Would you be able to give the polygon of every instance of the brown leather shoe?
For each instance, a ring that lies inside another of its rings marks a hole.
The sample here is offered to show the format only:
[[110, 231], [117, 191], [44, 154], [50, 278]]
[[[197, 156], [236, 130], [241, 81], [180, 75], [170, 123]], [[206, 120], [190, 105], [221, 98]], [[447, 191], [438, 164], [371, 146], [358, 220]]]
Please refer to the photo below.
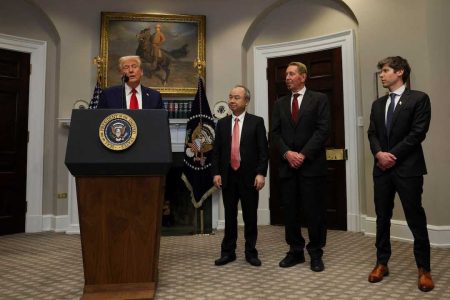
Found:
[[388, 276], [389, 275], [389, 271], [387, 266], [381, 264], [377, 264], [374, 268], [369, 275], [368, 280], [369, 282], [374, 283], [382, 281], [384, 276]]
[[428, 292], [434, 289], [434, 284], [430, 272], [426, 272], [423, 268], [419, 268], [418, 271], [418, 287], [421, 291], [426, 292]]

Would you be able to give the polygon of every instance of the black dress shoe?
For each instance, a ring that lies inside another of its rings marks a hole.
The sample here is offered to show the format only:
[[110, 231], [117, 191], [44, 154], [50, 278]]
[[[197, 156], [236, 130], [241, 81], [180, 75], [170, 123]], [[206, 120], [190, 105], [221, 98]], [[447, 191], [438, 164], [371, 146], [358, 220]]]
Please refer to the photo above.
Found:
[[325, 270], [324, 264], [321, 258], [316, 258], [318, 259], [313, 259], [312, 258], [310, 267], [312, 271], [317, 272], [321, 272]]
[[261, 264], [262, 264], [260, 259], [256, 256], [246, 256], [246, 260], [250, 265], [255, 266], [261, 266]]
[[218, 266], [224, 265], [231, 262], [236, 260], [236, 256], [235, 254], [231, 254], [229, 255], [222, 255], [219, 259], [215, 260], [215, 265]]
[[283, 260], [280, 261], [279, 266], [283, 268], [286, 268], [291, 267], [297, 264], [304, 263], [305, 261], [304, 253], [294, 253], [288, 252], [286, 256]]

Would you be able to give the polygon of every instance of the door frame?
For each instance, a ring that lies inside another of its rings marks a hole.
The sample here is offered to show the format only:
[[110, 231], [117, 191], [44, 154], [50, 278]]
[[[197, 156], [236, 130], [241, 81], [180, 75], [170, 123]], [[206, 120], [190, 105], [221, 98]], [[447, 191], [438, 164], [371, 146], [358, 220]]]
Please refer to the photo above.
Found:
[[26, 53], [30, 53], [30, 63], [32, 66], [29, 85], [29, 109], [28, 122], [29, 140], [27, 150], [27, 164], [26, 195], [27, 207], [25, 232], [39, 232], [43, 230], [42, 198], [43, 196], [43, 170], [44, 148], [44, 123], [45, 101], [45, 86], [46, 64], [47, 42], [4, 34], [0, 34], [0, 48]]
[[[347, 231], [359, 232], [361, 228], [360, 213], [360, 203], [359, 198], [360, 192], [359, 177], [360, 179], [359, 165], [362, 158], [362, 146], [363, 144], [358, 135], [359, 127], [363, 127], [362, 117], [358, 117], [358, 109], [356, 91], [357, 78], [356, 75], [356, 61], [355, 38], [353, 30], [349, 30], [328, 35], [307, 39], [274, 44], [257, 46], [254, 49], [254, 84], [255, 114], [264, 117], [266, 128], [268, 128], [268, 84], [266, 76], [267, 59], [270, 58], [294, 55], [310, 52], [319, 51], [338, 47], [342, 47], [343, 90], [344, 112], [345, 144], [349, 154], [346, 163], [347, 214]], [[261, 192], [261, 199], [269, 199], [270, 193], [270, 186]], [[270, 180], [269, 174], [267, 180]]]

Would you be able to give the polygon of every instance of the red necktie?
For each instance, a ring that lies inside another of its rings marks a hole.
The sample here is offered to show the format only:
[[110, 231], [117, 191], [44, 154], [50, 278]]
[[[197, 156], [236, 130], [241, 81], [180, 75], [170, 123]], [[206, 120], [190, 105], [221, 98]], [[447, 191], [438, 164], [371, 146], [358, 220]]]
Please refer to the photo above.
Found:
[[299, 108], [298, 102], [298, 98], [299, 94], [297, 93], [296, 92], [293, 96], [292, 106], [291, 111], [291, 117], [293, 122], [295, 123], [297, 120]]
[[131, 92], [132, 92], [132, 94], [130, 100], [130, 107], [128, 108], [133, 109], [139, 109], [139, 106], [136, 94], [137, 91], [133, 88]]
[[231, 159], [230, 163], [233, 170], [237, 170], [238, 169], [240, 165], [240, 161], [239, 159], [240, 155], [239, 150], [239, 140], [240, 142], [239, 133], [239, 119], [235, 117], [235, 122], [234, 124], [232, 136], [231, 153]]

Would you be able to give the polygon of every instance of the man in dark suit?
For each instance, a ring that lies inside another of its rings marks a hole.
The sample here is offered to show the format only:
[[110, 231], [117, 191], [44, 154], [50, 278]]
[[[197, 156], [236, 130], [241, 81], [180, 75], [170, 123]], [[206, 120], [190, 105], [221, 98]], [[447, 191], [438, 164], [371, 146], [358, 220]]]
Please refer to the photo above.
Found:
[[394, 205], [394, 196], [397, 191], [403, 207], [407, 223], [414, 237], [414, 254], [418, 270], [418, 288], [423, 291], [431, 291], [434, 287], [430, 272], [430, 244], [427, 229], [427, 224], [425, 212], [422, 206], [423, 175], [427, 173], [421, 142], [425, 139], [429, 127], [431, 116], [431, 108], [429, 96], [422, 92], [407, 89], [405, 85], [409, 78], [411, 68], [406, 59], [398, 56], [383, 59], [378, 64], [382, 86], [389, 89], [389, 94], [373, 101], [368, 132], [371, 150], [374, 156], [374, 167], [373, 172], [375, 209], [377, 217], [376, 245], [377, 251], [377, 259], [376, 266], [369, 275], [368, 280], [373, 283], [381, 281], [389, 272], [387, 265], [391, 255], [390, 234], [390, 222]]
[[163, 109], [163, 104], [161, 95], [158, 91], [142, 86], [140, 82], [143, 72], [141, 64], [141, 60], [139, 56], [124, 56], [119, 59], [119, 68], [124, 78], [129, 78], [125, 85], [112, 86], [102, 91], [97, 108], [102, 109], [118, 109], [122, 108], [131, 109]]
[[325, 146], [329, 133], [330, 115], [328, 99], [326, 95], [306, 89], [307, 68], [304, 64], [297, 62], [290, 62], [286, 70], [286, 84], [291, 93], [281, 98], [276, 102], [273, 110], [271, 134], [272, 142], [279, 149], [280, 159], [279, 175], [281, 187], [280, 192], [284, 208], [285, 226], [285, 239], [290, 248], [285, 258], [278, 263], [280, 267], [291, 267], [297, 264], [305, 262], [304, 250], [305, 242], [301, 232], [300, 211], [302, 209], [308, 228], [309, 242], [306, 247], [311, 259], [310, 266], [312, 271], [319, 272], [324, 271], [323, 254], [323, 248], [326, 242], [326, 225], [325, 196], [327, 168]]
[[261, 265], [255, 245], [257, 240], [257, 214], [259, 195], [259, 191], [264, 187], [268, 164], [268, 145], [265, 126], [262, 118], [246, 112], [246, 108], [250, 100], [250, 91], [242, 85], [237, 85], [230, 91], [228, 104], [233, 114], [218, 121], [215, 132], [215, 140], [212, 163], [213, 183], [218, 189], [222, 189], [222, 193], [225, 212], [225, 233], [221, 247], [221, 257], [215, 261], [215, 265], [224, 265], [235, 260], [236, 256], [235, 252], [237, 236], [237, 206], [240, 198], [245, 227], [244, 231], [245, 241], [245, 257], [248, 263], [254, 266]]

